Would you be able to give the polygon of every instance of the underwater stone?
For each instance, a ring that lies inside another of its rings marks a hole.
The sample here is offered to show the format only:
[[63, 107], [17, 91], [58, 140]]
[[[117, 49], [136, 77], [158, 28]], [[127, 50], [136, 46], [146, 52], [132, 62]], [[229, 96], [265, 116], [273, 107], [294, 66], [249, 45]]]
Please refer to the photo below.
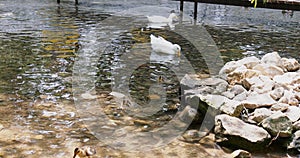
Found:
[[239, 149], [240, 150], [235, 150], [235, 151], [231, 153], [230, 157], [233, 158], [252, 158], [251, 153], [250, 153], [247, 151]]

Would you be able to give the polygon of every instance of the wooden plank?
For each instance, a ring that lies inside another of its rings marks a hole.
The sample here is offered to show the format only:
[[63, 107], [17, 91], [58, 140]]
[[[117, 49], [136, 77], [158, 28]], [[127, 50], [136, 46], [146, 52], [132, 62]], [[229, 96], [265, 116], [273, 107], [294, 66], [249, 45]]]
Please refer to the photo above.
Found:
[[184, 0], [180, 0], [180, 11], [183, 11]]
[[[276, 9], [287, 10], [291, 10], [300, 11], [300, 1], [298, 0], [280, 0], [264, 3], [263, 4], [263, 0], [258, 0], [257, 8], [265, 8]], [[251, 4], [250, 1], [246, 0], [197, 0], [197, 2], [202, 3], [218, 4], [229, 5], [239, 6], [252, 7], [255, 5], [253, 4]], [[194, 0], [183, 0], [189, 2], [194, 2]], [[173, 0], [176, 1], [180, 1], [178, 0]]]
[[197, 19], [198, 5], [198, 1], [196, 0], [194, 0], [194, 19]]

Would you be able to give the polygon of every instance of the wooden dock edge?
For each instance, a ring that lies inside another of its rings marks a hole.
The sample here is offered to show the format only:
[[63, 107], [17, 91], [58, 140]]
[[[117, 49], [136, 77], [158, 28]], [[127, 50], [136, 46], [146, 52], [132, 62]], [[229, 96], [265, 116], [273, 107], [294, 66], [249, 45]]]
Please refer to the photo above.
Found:
[[[264, 3], [263, 0], [258, 0], [257, 6], [255, 7], [260, 8], [278, 9], [285, 10], [289, 10], [300, 11], [300, 2], [295, 1], [291, 1], [279, 0], [275, 2], [268, 2]], [[194, 2], [194, 10], [197, 6], [196, 3], [203, 3], [216, 4], [229, 5], [240, 6], [249, 7], [253, 7], [254, 5], [248, 0], [173, 0], [176, 1], [180, 1], [180, 10], [183, 11], [183, 6], [184, 2]], [[195, 11], [196, 13], [196, 10]]]

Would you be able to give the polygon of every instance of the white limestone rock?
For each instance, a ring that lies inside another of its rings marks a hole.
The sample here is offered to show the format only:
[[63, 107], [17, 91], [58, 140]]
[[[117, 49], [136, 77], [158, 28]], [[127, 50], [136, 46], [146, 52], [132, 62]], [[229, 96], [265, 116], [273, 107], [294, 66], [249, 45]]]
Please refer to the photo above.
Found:
[[229, 114], [227, 115], [238, 117], [244, 108], [244, 106], [242, 104], [241, 105], [239, 101], [231, 100], [227, 100], [227, 102], [226, 100], [222, 106], [221, 104], [220, 110], [224, 113]]
[[275, 103], [275, 104], [271, 106], [271, 110], [276, 111], [282, 111], [282, 112], [287, 110], [290, 105], [289, 104], [281, 103]]
[[233, 71], [227, 74], [227, 80], [230, 85], [240, 84], [244, 78], [244, 74], [247, 70], [247, 68], [243, 65], [237, 68]]
[[234, 71], [238, 68], [242, 67], [247, 69], [251, 69], [256, 65], [260, 63], [260, 60], [257, 58], [253, 56], [249, 57], [247, 57], [237, 61], [232, 61], [228, 62], [223, 66], [219, 72], [219, 74], [223, 79], [227, 79], [227, 75]]
[[281, 58], [283, 59], [281, 59], [283, 67], [288, 71], [295, 71], [299, 70], [300, 66], [300, 65], [296, 59]]
[[251, 69], [255, 66], [260, 63], [260, 59], [258, 59], [258, 58], [254, 56], [249, 56], [251, 57], [246, 57], [236, 62], [240, 65], [243, 65], [247, 67], [249, 69]]
[[222, 115], [217, 115], [215, 118], [215, 127], [214, 131], [216, 135], [216, 141], [222, 145], [229, 145], [244, 148], [250, 149], [255, 148], [259, 148], [265, 145], [269, 142], [269, 140], [271, 137], [268, 132], [264, 129], [255, 125], [250, 124], [246, 123], [238, 118], [230, 116], [225, 114], [220, 114]]
[[243, 92], [243, 93], [236, 95], [233, 99], [233, 100], [240, 101], [246, 100], [248, 93], [247, 92]]
[[235, 85], [231, 87], [229, 91], [235, 95], [237, 95], [243, 93], [247, 91], [242, 85]]
[[283, 96], [284, 92], [284, 88], [282, 87], [278, 87], [276, 88], [270, 92], [270, 96], [275, 100], [278, 100]]
[[281, 75], [274, 76], [273, 81], [274, 81], [278, 84], [283, 85], [289, 85], [293, 83], [291, 82], [295, 82], [295, 79], [299, 78], [299, 76], [300, 74], [296, 72], [288, 72], [286, 73], [285, 73]]
[[298, 106], [299, 104], [299, 102], [295, 93], [291, 90], [285, 90], [284, 93], [284, 95], [280, 98], [278, 102], [283, 103], [284, 103], [294, 106]]
[[266, 118], [272, 115], [274, 112], [269, 109], [265, 108], [257, 108], [252, 114], [251, 112], [249, 119], [253, 120], [258, 123], [259, 123]]
[[282, 67], [281, 57], [279, 56], [278, 52], [271, 52], [273, 53], [268, 53], [264, 55], [261, 59], [261, 62], [267, 64], [274, 65], [280, 67]]
[[269, 107], [275, 104], [277, 102], [267, 93], [261, 94], [253, 93], [251, 94], [246, 98], [247, 99], [241, 102], [246, 108], [253, 109], [261, 107]]
[[293, 122], [295, 122], [299, 120], [300, 118], [300, 108], [296, 106], [289, 106], [285, 113], [289, 119]]
[[253, 70], [255, 70], [259, 71], [262, 75], [269, 76], [271, 78], [272, 78], [277, 75], [283, 75], [284, 73], [283, 69], [275, 65], [268, 64], [262, 63], [264, 64], [259, 64], [254, 67], [253, 66]]

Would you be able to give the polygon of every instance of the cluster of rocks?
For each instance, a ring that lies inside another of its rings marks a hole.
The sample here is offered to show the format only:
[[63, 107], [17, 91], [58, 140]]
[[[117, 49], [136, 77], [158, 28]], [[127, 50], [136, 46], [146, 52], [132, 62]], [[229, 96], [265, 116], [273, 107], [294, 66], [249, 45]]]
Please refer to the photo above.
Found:
[[300, 150], [300, 109], [299, 105], [300, 97], [300, 65], [296, 59], [281, 58], [276, 51], [265, 55], [260, 59], [254, 56], [245, 58], [237, 61], [233, 61], [226, 63], [217, 76], [206, 78], [198, 78], [194, 76], [186, 75], [181, 83], [182, 92], [184, 96], [184, 101], [192, 107], [197, 108], [201, 114], [206, 114], [209, 108], [215, 109], [210, 115], [214, 116], [214, 132], [216, 137], [216, 141], [220, 144], [248, 150], [263, 149], [271, 144], [278, 139], [290, 138], [290, 141], [286, 147], [290, 149]]

